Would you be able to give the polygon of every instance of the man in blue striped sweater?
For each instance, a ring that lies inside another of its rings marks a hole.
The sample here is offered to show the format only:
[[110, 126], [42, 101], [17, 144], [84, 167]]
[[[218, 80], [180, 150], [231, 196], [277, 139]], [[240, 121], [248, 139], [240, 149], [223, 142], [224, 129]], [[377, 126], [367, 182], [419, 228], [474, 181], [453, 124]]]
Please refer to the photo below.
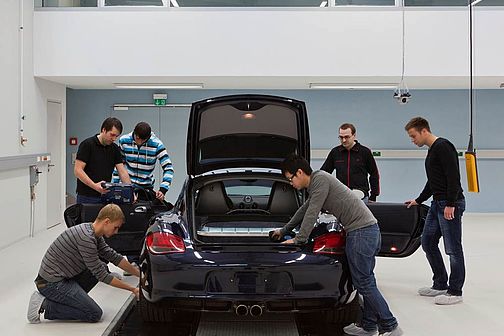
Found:
[[[141, 187], [153, 193], [158, 200], [162, 201], [170, 187], [172, 182], [174, 172], [172, 163], [164, 145], [160, 139], [156, 137], [148, 123], [144, 122], [139, 122], [131, 133], [121, 136], [119, 140], [119, 145], [123, 156], [123, 160], [133, 185]], [[157, 159], [163, 171], [163, 177], [158, 191], [154, 191], [154, 187], [155, 179], [153, 175]], [[113, 178], [112, 182], [119, 182], [119, 176], [117, 170], [114, 170]], [[141, 193], [138, 197], [143, 197]]]
[[104, 237], [108, 238], [116, 234], [124, 221], [124, 214], [118, 205], [109, 204], [101, 209], [97, 217], [93, 223], [85, 223], [68, 228], [51, 244], [44, 256], [35, 282], [37, 289], [31, 296], [28, 308], [27, 316], [29, 323], [40, 323], [40, 314], [44, 313], [45, 320], [75, 320], [89, 322], [97, 322], [101, 319], [103, 312], [96, 302], [88, 295], [89, 291], [100, 281], [115, 287], [130, 291], [138, 298], [139, 288], [131, 286], [110, 274], [100, 258], [108, 261], [138, 277], [140, 276], [139, 270], [106, 244]]

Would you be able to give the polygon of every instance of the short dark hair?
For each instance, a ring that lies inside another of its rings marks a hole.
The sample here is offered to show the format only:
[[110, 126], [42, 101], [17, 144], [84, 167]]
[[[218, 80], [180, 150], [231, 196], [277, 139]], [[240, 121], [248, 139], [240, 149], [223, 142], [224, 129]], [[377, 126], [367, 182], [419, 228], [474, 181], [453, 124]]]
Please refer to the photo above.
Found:
[[114, 117], [107, 117], [103, 122], [100, 130], [102, 131], [104, 128], [106, 132], [110, 131], [114, 127], [120, 132], [118, 133], [122, 133], [123, 128], [122, 124], [120, 120]]
[[414, 118], [413, 118], [406, 124], [405, 129], [407, 131], [413, 128], [417, 131], [420, 132], [424, 129], [425, 129], [429, 132], [431, 132], [429, 124], [427, 120], [421, 117], [416, 117]]
[[291, 173], [289, 174], [295, 174], [300, 168], [306, 175], [310, 176], [313, 170], [307, 160], [300, 156], [296, 154], [292, 154], [283, 161], [281, 167], [283, 175], [287, 172]]
[[356, 132], [356, 129], [354, 125], [350, 123], [344, 123], [338, 128], [341, 129], [350, 129], [352, 133], [353, 136]]
[[143, 140], [146, 140], [150, 138], [151, 134], [151, 126], [146, 122], [142, 122], [144, 121], [140, 122], [135, 126], [133, 133], [139, 138]]

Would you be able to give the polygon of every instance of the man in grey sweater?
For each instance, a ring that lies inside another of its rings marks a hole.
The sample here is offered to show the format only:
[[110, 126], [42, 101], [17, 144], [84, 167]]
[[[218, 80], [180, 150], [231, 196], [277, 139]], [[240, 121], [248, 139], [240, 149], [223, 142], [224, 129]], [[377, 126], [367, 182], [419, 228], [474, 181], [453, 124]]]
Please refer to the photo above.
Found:
[[99, 260], [102, 258], [139, 277], [139, 270], [128, 262], [126, 258], [119, 254], [107, 245], [103, 237], [110, 237], [117, 233], [124, 221], [124, 215], [120, 207], [114, 204], [109, 204], [101, 209], [94, 223], [85, 223], [68, 228], [51, 244], [44, 256], [35, 282], [37, 289], [31, 296], [28, 308], [27, 316], [29, 323], [40, 323], [40, 314], [44, 312], [44, 317], [49, 320], [76, 320], [90, 322], [97, 322], [101, 319], [103, 312], [96, 302], [88, 295], [89, 291], [100, 281], [115, 287], [131, 291], [138, 298], [139, 289], [128, 284], [111, 275], [108, 271], [105, 263]]
[[322, 209], [334, 215], [339, 220], [346, 232], [346, 245], [345, 250], [348, 261], [353, 283], [359, 294], [363, 296], [364, 302], [362, 312], [362, 319], [360, 323], [354, 323], [344, 328], [345, 334], [370, 336], [379, 333], [384, 336], [400, 336], [403, 332], [399, 327], [396, 319], [392, 314], [385, 300], [376, 285], [376, 280], [374, 275], [375, 257], [381, 249], [381, 235], [376, 219], [364, 203], [347, 187], [331, 175], [323, 171], [313, 171], [308, 162], [304, 158], [294, 155], [285, 160], [282, 165], [282, 172], [294, 188], [299, 190], [307, 189], [309, 196], [305, 203], [299, 208], [292, 218], [283, 228], [275, 230], [272, 237], [279, 239], [301, 223], [299, 232], [294, 239], [289, 239], [283, 243], [288, 244], [303, 244], [307, 242], [319, 214]]

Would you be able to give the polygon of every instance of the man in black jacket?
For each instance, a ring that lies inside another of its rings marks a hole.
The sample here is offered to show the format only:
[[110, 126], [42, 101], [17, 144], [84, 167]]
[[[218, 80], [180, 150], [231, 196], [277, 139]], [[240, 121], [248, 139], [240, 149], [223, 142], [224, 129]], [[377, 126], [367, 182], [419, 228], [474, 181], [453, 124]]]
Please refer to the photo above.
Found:
[[[448, 305], [462, 302], [462, 288], [465, 278], [465, 269], [462, 242], [462, 216], [465, 209], [465, 200], [460, 181], [458, 154], [453, 144], [446, 139], [438, 137], [431, 133], [428, 121], [419, 116], [410, 120], [405, 128], [413, 143], [419, 147], [427, 145], [429, 148], [425, 163], [427, 182], [423, 190], [418, 198], [405, 202], [409, 206], [420, 204], [433, 196], [433, 200], [426, 219], [422, 235], [422, 247], [433, 272], [433, 287], [422, 287], [417, 292], [422, 296], [435, 297], [435, 304]], [[444, 247], [450, 261], [450, 274], [449, 279], [438, 245], [441, 237], [443, 237]]]
[[376, 201], [376, 197], [380, 194], [379, 177], [379, 172], [374, 158], [370, 149], [362, 145], [355, 140], [356, 132], [354, 125], [347, 123], [343, 123], [339, 129], [339, 137], [341, 144], [331, 150], [320, 170], [323, 170], [331, 174], [335, 168], [337, 179], [348, 187], [353, 190], [359, 190], [363, 192], [365, 200]]

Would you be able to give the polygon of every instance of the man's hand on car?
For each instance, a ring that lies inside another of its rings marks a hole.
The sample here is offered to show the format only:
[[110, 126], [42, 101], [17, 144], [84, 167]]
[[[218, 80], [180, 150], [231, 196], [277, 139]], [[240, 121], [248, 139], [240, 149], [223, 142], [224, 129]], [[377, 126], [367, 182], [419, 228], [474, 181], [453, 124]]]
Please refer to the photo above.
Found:
[[281, 243], [284, 244], [295, 244], [295, 240], [293, 239], [289, 239], [283, 242]]
[[164, 199], [164, 194], [160, 191], [158, 191], [160, 190], [156, 191], [155, 195], [158, 200], [163, 201]]
[[276, 231], [275, 229], [271, 235], [271, 238], [275, 240], [280, 240], [282, 238], [282, 234], [281, 229], [276, 229]]
[[410, 208], [411, 206], [418, 205], [418, 202], [417, 204], [416, 200], [409, 200], [404, 203], [407, 205], [407, 208]]
[[139, 288], [137, 287], [136, 286], [133, 290], [132, 288], [132, 292], [135, 296], [136, 300], [139, 300]]

